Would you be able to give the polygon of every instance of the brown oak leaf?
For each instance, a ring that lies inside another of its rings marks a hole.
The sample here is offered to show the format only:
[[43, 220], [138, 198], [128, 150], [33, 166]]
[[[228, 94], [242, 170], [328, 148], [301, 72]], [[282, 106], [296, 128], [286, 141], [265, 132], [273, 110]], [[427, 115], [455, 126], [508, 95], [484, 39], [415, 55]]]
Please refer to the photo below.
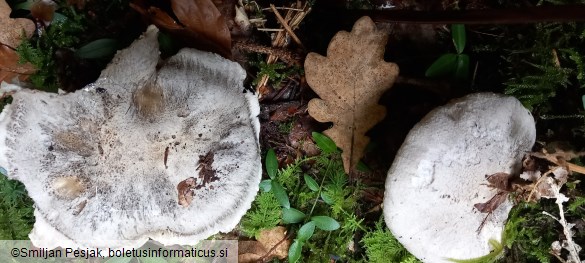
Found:
[[0, 25], [2, 25], [2, 29], [0, 32], [0, 43], [8, 46], [12, 48], [16, 48], [19, 45], [24, 34], [27, 38], [31, 36], [35, 29], [35, 25], [33, 21], [23, 18], [10, 18], [11, 9], [5, 0], [0, 0]]
[[[231, 58], [231, 36], [225, 20], [220, 12], [211, 0], [168, 0], [159, 2], [144, 0], [135, 0], [129, 5], [162, 30], [182, 40], [188, 46], [203, 50], [217, 53], [227, 58]], [[167, 8], [170, 3], [170, 10]]]
[[257, 241], [239, 241], [238, 262], [248, 263], [255, 262], [266, 262], [274, 258], [285, 259], [287, 256], [291, 241], [286, 237], [286, 228], [281, 226], [268, 229], [261, 231], [257, 238]]
[[355, 24], [351, 32], [342, 31], [337, 33], [329, 44], [326, 57], [313, 53], [308, 54], [305, 63], [305, 71], [307, 82], [321, 99], [314, 99], [310, 101], [308, 106], [309, 114], [319, 122], [333, 122], [333, 127], [323, 132], [328, 136], [343, 150], [342, 157], [345, 170], [348, 173], [354, 168], [362, 156], [369, 139], [364, 134], [385, 117], [386, 109], [377, 103], [384, 91], [392, 86], [399, 72], [398, 66], [393, 63], [385, 62], [383, 58], [388, 34], [378, 29], [369, 17], [362, 17]]

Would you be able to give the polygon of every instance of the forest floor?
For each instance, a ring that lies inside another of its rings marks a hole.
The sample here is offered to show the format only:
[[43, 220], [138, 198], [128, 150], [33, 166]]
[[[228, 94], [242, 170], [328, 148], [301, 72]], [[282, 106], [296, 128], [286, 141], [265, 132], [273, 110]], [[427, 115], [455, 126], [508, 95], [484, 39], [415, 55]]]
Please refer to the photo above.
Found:
[[[233, 59], [243, 66], [248, 74], [245, 86], [255, 91], [260, 98], [261, 143], [263, 157], [273, 148], [279, 168], [276, 180], [284, 186], [293, 205], [306, 214], [308, 209], [304, 204], [319, 199], [317, 210], [341, 223], [340, 234], [317, 233], [298, 250], [306, 262], [416, 262], [395, 240], [381, 222], [386, 176], [395, 155], [411, 128], [433, 109], [466, 94], [485, 91], [508, 94], [516, 97], [533, 113], [537, 127], [537, 143], [533, 151], [572, 152], [577, 154], [566, 160], [580, 166], [583, 162], [580, 157], [585, 145], [585, 31], [585, 22], [545, 22], [536, 17], [534, 22], [500, 23], [506, 18], [495, 13], [492, 22], [480, 24], [482, 18], [464, 18], [466, 47], [463, 51], [469, 58], [467, 73], [462, 76], [450, 73], [435, 77], [424, 76], [429, 66], [443, 54], [456, 52], [450, 25], [439, 20], [428, 23], [417, 23], [425, 17], [415, 13], [403, 15], [404, 22], [388, 22], [388, 17], [375, 10], [401, 10], [430, 12], [515, 9], [521, 10], [538, 6], [544, 7], [585, 2], [573, 1], [504, 1], [479, 0], [457, 1], [402, 1], [362, 0], [344, 1], [320, 0], [309, 3], [289, 1], [219, 1], [213, 1], [226, 20], [231, 33]], [[304, 59], [311, 51], [325, 56], [330, 39], [339, 31], [350, 31], [355, 21], [362, 15], [370, 15], [378, 27], [390, 34], [383, 60], [396, 63], [401, 71], [396, 83], [383, 94], [378, 104], [386, 107], [387, 116], [367, 133], [371, 140], [357, 169], [344, 178], [335, 175], [345, 175], [338, 152], [323, 153], [323, 143], [312, 133], [325, 131], [332, 124], [318, 122], [308, 114], [308, 101], [318, 97], [308, 84], [304, 75]], [[82, 57], [75, 55], [76, 50], [97, 39], [114, 39], [115, 43], [104, 44], [103, 49], [115, 50], [127, 46], [145, 30], [147, 21], [125, 1], [76, 0], [56, 3], [56, 13], [69, 19], [64, 25], [41, 26], [37, 16], [37, 27], [44, 27], [45, 33], [29, 39], [30, 46], [16, 48], [21, 57], [30, 62], [39, 70], [25, 81], [32, 87], [55, 92], [59, 89], [71, 92], [82, 88], [96, 79], [114, 53], [110, 52]], [[538, 202], [520, 203], [512, 210], [506, 232], [509, 236], [500, 262], [558, 262], [567, 256], [566, 251], [555, 257], [550, 245], [564, 235], [562, 227], [541, 211], [559, 214], [553, 199]], [[272, 230], [279, 226], [287, 226], [289, 233], [301, 232], [302, 224], [283, 224], [276, 199], [264, 192], [259, 195], [249, 215], [245, 216], [239, 230], [231, 234], [243, 241], [253, 241], [259, 237], [261, 230]], [[566, 213], [567, 220], [575, 224], [574, 242], [585, 247], [585, 186], [582, 179], [585, 175], [574, 173], [561, 191], [570, 199]], [[31, 18], [30, 1], [8, 1], [13, 10], [11, 16]], [[313, 176], [328, 193], [325, 197], [313, 192], [309, 182], [305, 188], [291, 187], [305, 182], [304, 175]], [[163, 55], [171, 55], [185, 44], [171, 38], [166, 45], [161, 43]], [[271, 4], [283, 14], [283, 19], [292, 25], [296, 37], [291, 37], [271, 8]], [[241, 6], [246, 13], [250, 28], [244, 28], [235, 13], [234, 6]], [[25, 226], [11, 232], [12, 238], [23, 237], [14, 231], [27, 231]], [[261, 261], [277, 256], [273, 251], [267, 251]], [[281, 239], [294, 243], [293, 236], [281, 234]], [[0, 207], [6, 211], [19, 206], [12, 203]], [[25, 225], [31, 215], [13, 215], [21, 218]], [[377, 246], [388, 242], [395, 247], [388, 248]], [[135, 1], [143, 5], [150, 5], [150, 1]], [[9, 103], [10, 98], [2, 98], [2, 103]], [[585, 259], [585, 250], [578, 255]]]

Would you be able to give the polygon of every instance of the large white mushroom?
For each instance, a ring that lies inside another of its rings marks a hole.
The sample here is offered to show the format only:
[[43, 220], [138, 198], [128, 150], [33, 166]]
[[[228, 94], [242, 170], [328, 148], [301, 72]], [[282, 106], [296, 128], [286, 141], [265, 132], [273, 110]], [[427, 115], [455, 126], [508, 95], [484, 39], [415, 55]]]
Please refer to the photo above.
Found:
[[74, 93], [61, 95], [29, 90], [15, 92], [13, 103], [5, 108], [0, 117], [0, 165], [6, 169], [9, 177], [23, 182], [35, 205], [36, 222], [30, 237], [35, 245], [45, 247], [139, 247], [150, 238], [165, 244], [193, 244], [218, 232], [229, 232], [249, 208], [258, 189], [261, 173], [259, 142], [258, 101], [253, 94], [243, 92], [244, 71], [237, 63], [226, 60], [215, 54], [186, 48], [167, 60], [160, 61], [157, 38], [158, 30], [151, 26], [142, 38], [118, 54], [93, 85]]
[[473, 205], [487, 202], [497, 193], [496, 189], [488, 187], [486, 176], [497, 173], [512, 173], [520, 168], [522, 158], [526, 152], [530, 151], [535, 141], [535, 124], [532, 115], [515, 98], [491, 93], [477, 93], [451, 102], [432, 111], [411, 130], [396, 157], [388, 173], [384, 203], [384, 214], [387, 225], [399, 241], [415, 256], [424, 262], [448, 262], [447, 258], [458, 259], [466, 259], [479, 257], [490, 253], [489, 239], [501, 241], [503, 227], [512, 203], [506, 200], [488, 216], [484, 224], [480, 227], [487, 214], [479, 212]]

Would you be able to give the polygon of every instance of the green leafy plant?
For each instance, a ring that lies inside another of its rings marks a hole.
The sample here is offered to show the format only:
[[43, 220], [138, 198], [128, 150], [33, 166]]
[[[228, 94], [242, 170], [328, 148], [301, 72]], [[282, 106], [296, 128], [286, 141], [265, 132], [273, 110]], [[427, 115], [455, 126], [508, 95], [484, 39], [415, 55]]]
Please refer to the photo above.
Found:
[[[302, 250], [304, 245], [313, 235], [315, 228], [326, 231], [331, 231], [336, 230], [341, 226], [336, 220], [328, 216], [321, 215], [319, 216], [311, 216], [318, 199], [315, 199], [312, 207], [308, 215], [299, 210], [291, 207], [288, 195], [283, 187], [278, 181], [274, 180], [278, 170], [278, 162], [274, 152], [271, 148], [266, 155], [266, 171], [270, 179], [262, 181], [262, 191], [272, 191], [282, 207], [282, 220], [284, 224], [289, 224], [304, 223], [297, 232], [297, 235], [289, 249], [289, 262], [297, 262], [300, 258]], [[322, 188], [323, 179], [320, 186], [311, 176], [305, 174], [303, 177], [307, 188], [314, 192], [320, 192]], [[331, 140], [326, 143], [333, 143]]]
[[75, 55], [81, 58], [92, 59], [96, 59], [101, 58], [110, 57], [114, 55], [118, 49], [118, 41], [114, 39], [105, 38], [99, 39], [88, 43], [76, 50]]
[[460, 24], [453, 24], [451, 27], [452, 40], [456, 51], [456, 53], [446, 53], [441, 56], [429, 67], [425, 73], [425, 76], [430, 77], [436, 77], [451, 74], [455, 80], [460, 81], [467, 80], [469, 73], [469, 56], [463, 53], [466, 43], [466, 33], [464, 25]]
[[[329, 257], [350, 258], [347, 249], [357, 231], [365, 231], [362, 219], [358, 219], [354, 212], [357, 205], [357, 198], [360, 187], [348, 184], [347, 176], [344, 172], [338, 149], [331, 139], [319, 133], [313, 133], [313, 139], [321, 150], [321, 154], [317, 156], [301, 159], [279, 170], [276, 154], [272, 149], [267, 151], [265, 162], [266, 171], [268, 179], [262, 181], [260, 185], [261, 190], [250, 210], [244, 217], [241, 224], [243, 233], [249, 236], [255, 236], [263, 229], [270, 229], [279, 224], [288, 226], [290, 235], [293, 241], [289, 249], [289, 262], [323, 262], [328, 261]], [[314, 172], [306, 173], [300, 168], [304, 164], [312, 166]], [[303, 257], [303, 250], [310, 250], [311, 254]]]

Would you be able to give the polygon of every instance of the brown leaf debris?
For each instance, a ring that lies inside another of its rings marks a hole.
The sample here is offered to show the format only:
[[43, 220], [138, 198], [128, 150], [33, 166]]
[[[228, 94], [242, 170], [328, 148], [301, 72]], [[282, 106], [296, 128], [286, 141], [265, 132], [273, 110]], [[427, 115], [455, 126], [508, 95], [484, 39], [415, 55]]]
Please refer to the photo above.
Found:
[[291, 242], [286, 235], [286, 227], [279, 226], [274, 228], [261, 231], [256, 241], [239, 241], [239, 249], [238, 262], [267, 262], [274, 258], [285, 259], [288, 255], [288, 250]]
[[[217, 8], [211, 0], [170, 0], [171, 14], [168, 13], [161, 7], [153, 5], [147, 0], [136, 0], [129, 4], [134, 9], [162, 30], [177, 37], [185, 42], [187, 45], [198, 49], [217, 53], [227, 58], [231, 58], [231, 36], [225, 20]], [[157, 3], [163, 5], [169, 3]], [[174, 17], [178, 18], [175, 21]]]
[[40, 0], [33, 3], [30, 10], [31, 12], [31, 16], [37, 21], [41, 23], [45, 26], [47, 26], [52, 22], [55, 12], [57, 8], [57, 4], [54, 1], [50, 0]]
[[0, 44], [0, 82], [5, 81], [11, 84], [15, 78], [21, 81], [26, 80], [30, 74], [34, 73], [36, 70], [32, 64], [28, 63], [23, 64], [19, 63], [19, 57], [15, 50], [8, 46]]
[[[0, 31], [0, 43], [8, 46], [12, 48], [16, 48], [20, 44], [23, 33], [27, 38], [31, 36], [35, 29], [35, 25], [31, 20], [23, 18], [10, 18], [11, 9], [5, 0], [0, 0], [0, 25], [2, 25], [2, 31]], [[1, 60], [4, 60], [3, 56]]]
[[358, 163], [369, 140], [364, 134], [385, 117], [386, 111], [378, 102], [383, 92], [392, 86], [398, 74], [399, 70], [397, 65], [383, 60], [384, 50], [388, 36], [385, 32], [378, 30], [372, 20], [368, 17], [362, 17], [355, 24], [351, 32], [342, 31], [337, 33], [329, 44], [326, 57], [313, 53], [308, 54], [305, 63], [305, 71], [307, 82], [321, 99], [314, 99], [309, 102], [308, 108], [310, 115], [320, 122], [333, 122], [333, 127], [323, 132], [334, 140], [339, 148], [343, 150], [342, 156], [345, 170], [347, 174]]
[[0, 31], [0, 82], [4, 81], [11, 83], [16, 79], [23, 81], [31, 74], [35, 72], [35, 68], [29, 63], [24, 64], [18, 63], [19, 57], [15, 50], [15, 49], [21, 42], [23, 36], [30, 37], [35, 29], [34, 22], [28, 19], [20, 18], [10, 18], [11, 8], [4, 0], [0, 0], [0, 23], [2, 26], [2, 31]]
[[195, 187], [196, 183], [196, 179], [192, 177], [190, 177], [182, 181], [177, 185], [178, 199], [178, 204], [184, 207], [188, 207], [192, 201], [193, 199], [194, 194], [193, 189]]

